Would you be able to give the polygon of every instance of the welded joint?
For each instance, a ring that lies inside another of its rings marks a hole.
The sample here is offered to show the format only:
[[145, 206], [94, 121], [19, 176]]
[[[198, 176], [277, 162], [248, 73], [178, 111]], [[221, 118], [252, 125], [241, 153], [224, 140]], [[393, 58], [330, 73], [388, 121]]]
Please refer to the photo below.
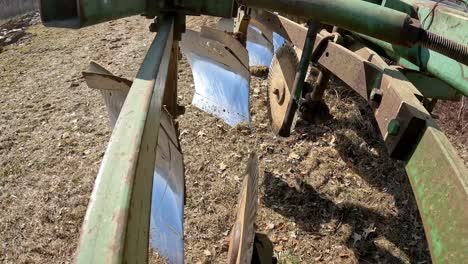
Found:
[[392, 158], [403, 160], [409, 155], [417, 142], [417, 138], [423, 133], [427, 122], [431, 117], [421, 102], [413, 92], [415, 88], [396, 67], [389, 67], [384, 70], [380, 87], [372, 90], [370, 98], [372, 106], [374, 100], [376, 102], [374, 112], [376, 120], [387, 147], [389, 153]]

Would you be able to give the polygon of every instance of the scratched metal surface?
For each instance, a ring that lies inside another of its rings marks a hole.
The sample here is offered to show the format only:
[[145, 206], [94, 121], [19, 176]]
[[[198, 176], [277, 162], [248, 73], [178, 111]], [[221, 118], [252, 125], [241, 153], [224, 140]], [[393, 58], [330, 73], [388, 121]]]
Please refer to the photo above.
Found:
[[195, 91], [192, 103], [195, 106], [223, 120], [232, 127], [243, 122], [250, 123], [249, 95], [250, 83], [250, 75], [249, 71], [236, 56], [233, 56], [223, 43], [209, 39], [200, 36], [199, 32], [187, 31], [183, 36], [181, 44], [181, 48], [190, 63], [192, 70], [195, 87]]
[[[156, 250], [170, 263], [184, 263], [183, 232], [184, 184], [183, 158], [180, 151], [176, 133], [172, 122], [165, 122], [161, 119], [161, 127], [159, 132], [155, 172], [154, 172], [152, 196], [151, 206], [150, 229], [150, 244], [152, 248]], [[163, 118], [168, 118], [167, 114]]]
[[[191, 65], [195, 87], [195, 93], [192, 101], [193, 105], [223, 120], [228, 124], [232, 126], [245, 122], [246, 123], [250, 122], [249, 103], [250, 76], [245, 72], [237, 72], [234, 68], [206, 55], [211, 52], [200, 54], [199, 50], [190, 47], [190, 45], [184, 45], [184, 37], [181, 46]], [[273, 37], [273, 43], [267, 40], [260, 30], [253, 26], [249, 26], [248, 35], [248, 39], [246, 45], [249, 57], [249, 66], [270, 66], [275, 51], [285, 43], [284, 38], [274, 32]], [[229, 31], [233, 25], [232, 19], [221, 19], [218, 25], [218, 28], [225, 31]], [[203, 44], [207, 50], [210, 48], [201, 37], [195, 39], [192, 33], [190, 41], [196, 41]]]
[[250, 76], [246, 76], [240, 73], [234, 72], [226, 66], [204, 57], [191, 53], [187, 53], [192, 68], [195, 87], [195, 92], [193, 100], [193, 105], [224, 120], [229, 125], [234, 126], [243, 122], [250, 122], [249, 99], [249, 94]]
[[[263, 34], [261, 30], [254, 26], [249, 25], [247, 36], [246, 48], [247, 48], [249, 56], [249, 66], [270, 66], [273, 56], [276, 51], [280, 47], [285, 43], [285, 39], [281, 36], [279, 34], [273, 33], [273, 43], [270, 42]], [[217, 27], [218, 29], [226, 31], [232, 31], [234, 23], [233, 19], [222, 19], [218, 22]]]
[[274, 32], [273, 35], [273, 44], [265, 38], [262, 33], [261, 30], [253, 26], [249, 26], [248, 35], [246, 46], [249, 56], [249, 66], [270, 66], [274, 54], [280, 46], [281, 47], [285, 42], [285, 39], [278, 34]]

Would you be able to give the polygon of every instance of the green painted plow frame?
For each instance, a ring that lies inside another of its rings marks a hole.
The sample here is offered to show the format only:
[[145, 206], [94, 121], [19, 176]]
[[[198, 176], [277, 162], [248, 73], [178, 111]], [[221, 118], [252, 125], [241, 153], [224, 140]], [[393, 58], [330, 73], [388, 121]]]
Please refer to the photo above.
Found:
[[151, 196], [159, 126], [164, 94], [166, 89], [171, 61], [171, 55], [174, 32], [174, 17], [168, 16], [161, 19], [157, 36], [152, 43], [126, 99], [114, 129], [100, 169], [96, 181], [84, 222], [76, 258], [76, 263], [147, 263], [150, 218]]

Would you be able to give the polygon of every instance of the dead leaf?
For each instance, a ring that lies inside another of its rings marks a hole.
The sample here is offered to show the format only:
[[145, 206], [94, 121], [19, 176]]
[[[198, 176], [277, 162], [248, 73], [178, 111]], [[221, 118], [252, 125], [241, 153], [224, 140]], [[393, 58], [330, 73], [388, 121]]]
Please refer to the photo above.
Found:
[[189, 131], [186, 129], [182, 131], [179, 136], [181, 139], [184, 135], [188, 134]]
[[204, 250], [203, 254], [204, 252], [204, 255], [209, 256], [211, 256], [212, 255], [210, 251], [208, 250]]
[[289, 158], [292, 159], [299, 160], [300, 158], [301, 157], [297, 154], [293, 152], [292, 151], [289, 155]]
[[224, 162], [221, 162], [219, 165], [220, 170], [222, 171], [226, 170], [227, 166]]
[[290, 231], [290, 236], [291, 238], [296, 239], [297, 237], [296, 233], [293, 231], [291, 233]]
[[349, 256], [349, 254], [345, 252], [343, 252], [338, 255], [342, 258], [348, 258]]
[[283, 246], [282, 245], [278, 245], [274, 247], [274, 251], [279, 252], [283, 251]]
[[276, 229], [284, 229], [282, 228], [286, 225], [282, 222], [281, 222], [276, 225]]
[[368, 235], [376, 231], [376, 228], [374, 227], [374, 223], [372, 223], [368, 226], [370, 227], [365, 228], [362, 234], [362, 236], [365, 240], [368, 236]]
[[226, 236], [225, 238], [220, 241], [221, 247], [221, 252], [227, 252], [229, 248], [230, 240], [230, 236]]
[[276, 226], [272, 223], [268, 223], [270, 224], [267, 224], [267, 228], [270, 230], [274, 229], [275, 227]]

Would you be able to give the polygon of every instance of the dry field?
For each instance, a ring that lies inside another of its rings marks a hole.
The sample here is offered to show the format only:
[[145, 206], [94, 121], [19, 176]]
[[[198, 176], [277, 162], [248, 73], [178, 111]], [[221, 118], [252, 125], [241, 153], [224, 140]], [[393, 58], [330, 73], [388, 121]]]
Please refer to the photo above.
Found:
[[[186, 170], [187, 192], [185, 215], [185, 257], [187, 263], [224, 263], [227, 255], [223, 242], [234, 221], [236, 204], [242, 175], [249, 152], [254, 150], [259, 154], [261, 165], [260, 207], [257, 219], [258, 230], [271, 238], [279, 263], [431, 263], [421, 222], [412, 191], [401, 163], [393, 161], [388, 157], [370, 110], [360, 98], [337, 80], [332, 80], [326, 95], [334, 119], [318, 126], [300, 124], [289, 139], [276, 138], [269, 130], [266, 103], [266, 79], [252, 77], [251, 102], [252, 123], [250, 127], [230, 128], [221, 121], [191, 106], [193, 91], [191, 72], [187, 61], [182, 59], [179, 71], [179, 102], [186, 107], [186, 114], [178, 118]], [[104, 105], [98, 93], [87, 88], [80, 74], [91, 60], [101, 63], [114, 73], [132, 80], [154, 35], [148, 31], [149, 22], [141, 17], [132, 17], [74, 31], [61, 29], [46, 28], [39, 24], [29, 27], [27, 37], [3, 48], [0, 54], [0, 263], [72, 263], [83, 218], [94, 182], [110, 133]], [[444, 121], [463, 157], [467, 160], [467, 134], [460, 130], [468, 119], [466, 111], [462, 108], [462, 119], [456, 116]], [[214, 18], [198, 17], [187, 20], [191, 28], [216, 23]], [[442, 117], [447, 114], [443, 107], [435, 111]], [[460, 110], [459, 103], [444, 106]]]

